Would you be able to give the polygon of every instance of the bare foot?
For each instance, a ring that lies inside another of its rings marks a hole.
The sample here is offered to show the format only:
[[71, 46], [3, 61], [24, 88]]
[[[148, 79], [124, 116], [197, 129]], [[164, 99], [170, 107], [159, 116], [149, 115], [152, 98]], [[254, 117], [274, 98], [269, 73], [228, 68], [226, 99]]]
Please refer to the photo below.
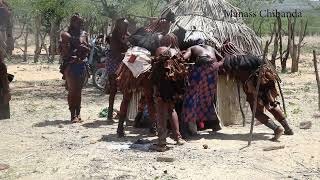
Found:
[[78, 116], [78, 123], [80, 123], [85, 122], [81, 119], [82, 118]]
[[119, 138], [121, 138], [125, 136], [125, 134], [124, 130], [117, 129], [117, 134]]
[[283, 136], [284, 129], [280, 127], [278, 127], [274, 132], [274, 137], [270, 140], [273, 141], [278, 141], [278, 140], [281, 136], [282, 134]]
[[79, 123], [79, 121], [78, 117], [74, 117], [71, 121], [73, 123]]
[[176, 145], [184, 145], [186, 142], [184, 139], [180, 138], [176, 140]]
[[197, 126], [195, 122], [188, 122], [188, 126], [189, 130], [192, 135], [196, 135], [197, 133]]
[[116, 122], [112, 119], [114, 118], [109, 118], [111, 117], [107, 118], [107, 124], [114, 124]]
[[289, 130], [285, 130], [284, 133], [286, 135], [294, 135], [294, 133], [292, 129], [287, 129]]

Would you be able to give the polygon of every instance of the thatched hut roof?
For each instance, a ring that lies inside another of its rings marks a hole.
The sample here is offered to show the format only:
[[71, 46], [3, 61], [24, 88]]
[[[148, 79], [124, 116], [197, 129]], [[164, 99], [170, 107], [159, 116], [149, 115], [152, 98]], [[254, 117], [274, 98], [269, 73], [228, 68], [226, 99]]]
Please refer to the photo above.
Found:
[[180, 26], [187, 30], [187, 35], [185, 40], [192, 36], [199, 36], [210, 40], [217, 43], [218, 46], [223, 43], [226, 39], [230, 38], [231, 42], [235, 43], [239, 47], [246, 51], [256, 55], [261, 55], [261, 42], [259, 38], [255, 35], [254, 31], [249, 28], [243, 21], [240, 17], [231, 17], [226, 14], [226, 12], [239, 12], [239, 9], [233, 6], [229, 3], [224, 0], [175, 0], [168, 4], [162, 13], [164, 14], [171, 10], [175, 14], [176, 18], [175, 22], [171, 28], [171, 32], [175, 30]]

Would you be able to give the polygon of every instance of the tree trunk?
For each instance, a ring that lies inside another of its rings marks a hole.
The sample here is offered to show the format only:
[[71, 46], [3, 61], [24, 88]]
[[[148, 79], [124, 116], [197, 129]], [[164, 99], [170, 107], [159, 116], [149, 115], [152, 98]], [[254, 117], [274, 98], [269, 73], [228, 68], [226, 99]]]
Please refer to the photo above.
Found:
[[283, 36], [282, 31], [282, 22], [281, 17], [277, 17], [278, 24], [279, 30], [279, 50], [280, 56], [281, 68], [281, 72], [284, 73], [286, 72], [287, 66], [287, 60], [284, 61], [283, 52], [283, 43], [282, 45], [283, 41], [282, 36]]
[[281, 73], [286, 73], [287, 71], [287, 61], [281, 61]]
[[291, 18], [288, 18], [288, 49], [292, 60], [292, 64], [291, 71], [292, 73], [297, 72], [297, 70], [296, 66], [298, 62], [297, 61], [296, 50], [297, 50], [295, 42], [295, 30], [296, 18], [294, 17], [293, 23]]
[[26, 62], [27, 62], [28, 58], [28, 52], [27, 54], [28, 48], [28, 41], [29, 33], [29, 29], [27, 26], [26, 31], [24, 42], [23, 58], [23, 61]]
[[14, 45], [13, 30], [13, 20], [12, 16], [11, 16], [7, 25], [6, 30], [6, 37], [7, 35], [6, 42], [7, 45], [6, 52], [9, 56], [11, 56], [14, 49]]
[[282, 72], [286, 72], [287, 68], [286, 70], [287, 65], [286, 64], [290, 54], [289, 50], [291, 45], [291, 31], [292, 33], [291, 24], [291, 18], [288, 18], [288, 35], [287, 48], [285, 52], [286, 53], [283, 58], [283, 60], [281, 64], [282, 64]]
[[278, 26], [277, 19], [274, 23], [275, 36], [274, 43], [274, 48], [272, 53], [271, 62], [272, 64], [275, 68], [276, 70], [276, 57], [278, 52], [279, 46], [279, 31], [281, 31], [281, 29], [279, 29], [279, 24]]
[[294, 52], [293, 51], [292, 43], [293, 45], [292, 41], [294, 37], [294, 32], [292, 31], [294, 31], [292, 27], [292, 23], [291, 18], [288, 18], [288, 51], [290, 55]]
[[318, 109], [320, 112], [320, 81], [318, 67], [317, 65], [316, 52], [317, 51], [313, 50], [313, 59], [315, 70], [316, 79], [317, 83], [318, 91]]
[[55, 39], [56, 33], [55, 34], [56, 30], [55, 32], [56, 27], [55, 29], [55, 24], [53, 20], [52, 21], [51, 23], [49, 36], [50, 42], [49, 53], [50, 55], [54, 54], [55, 46]]
[[37, 63], [39, 61], [39, 57], [41, 53], [40, 37], [41, 20], [41, 19], [40, 15], [36, 16], [35, 21], [35, 46], [34, 59], [34, 63]]
[[45, 41], [47, 34], [46, 33], [42, 36], [40, 32], [39, 37], [40, 35], [41, 45], [41, 50], [43, 48], [44, 49], [48, 60], [50, 59], [50, 56], [49, 51], [46, 44], [45, 45]]
[[300, 21], [300, 29], [298, 34], [299, 36], [298, 43], [295, 43], [295, 33], [294, 28], [296, 21], [296, 19], [294, 19], [294, 23], [292, 27], [292, 44], [290, 53], [292, 60], [292, 66], [291, 73], [298, 72], [299, 68], [300, 55], [301, 51], [302, 43], [306, 34], [306, 31], [308, 22], [305, 23], [305, 25], [303, 25], [303, 20]]
[[291, 72], [293, 73], [298, 72], [298, 68], [299, 60], [297, 56], [298, 46], [295, 44], [293, 44], [291, 49], [292, 49], [291, 57], [292, 59], [292, 63]]
[[301, 51], [302, 43], [306, 34], [306, 31], [308, 22], [307, 20], [304, 26], [303, 21], [304, 20], [300, 20], [300, 24], [299, 37], [299, 42], [297, 44], [295, 48], [296, 48], [296, 60], [294, 69], [296, 73], [299, 69], [299, 64]]
[[54, 60], [54, 58], [57, 53], [58, 36], [59, 26], [60, 24], [58, 20], [53, 20], [51, 21], [50, 36], [50, 45], [49, 50], [50, 58], [48, 60], [49, 63], [52, 63]]
[[287, 48], [285, 52], [285, 54], [281, 63], [282, 68], [282, 72], [284, 73], [287, 72], [287, 61], [289, 57], [289, 49], [291, 45], [290, 46], [291, 40], [290, 35], [288, 32], [288, 37]]

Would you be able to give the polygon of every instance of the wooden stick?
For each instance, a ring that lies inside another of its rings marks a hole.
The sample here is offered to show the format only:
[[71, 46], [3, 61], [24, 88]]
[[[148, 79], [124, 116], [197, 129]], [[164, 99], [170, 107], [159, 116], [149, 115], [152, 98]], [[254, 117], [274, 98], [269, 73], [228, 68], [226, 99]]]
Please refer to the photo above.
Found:
[[250, 133], [248, 142], [248, 146], [250, 146], [252, 141], [253, 136], [253, 132], [254, 122], [257, 106], [257, 100], [260, 87], [262, 73], [263, 67], [263, 66], [262, 64], [259, 68], [259, 72], [258, 79], [256, 87], [256, 92], [254, 96], [254, 104], [252, 112], [252, 117], [251, 122]]
[[259, 72], [258, 79], [256, 87], [256, 94], [254, 96], [254, 103], [252, 111], [252, 115], [250, 131], [248, 143], [248, 148], [251, 144], [253, 136], [253, 132], [254, 122], [257, 106], [257, 100], [260, 87], [262, 72], [264, 64], [267, 64], [266, 61], [268, 50], [268, 46], [269, 48], [270, 43], [267, 41], [265, 46], [263, 58], [263, 63], [259, 68]]
[[278, 81], [280, 80], [276, 80], [278, 85], [281, 97], [282, 100], [283, 110], [285, 114], [285, 116], [287, 116], [286, 105], [285, 106], [285, 101], [283, 93], [280, 82]]
[[318, 69], [316, 56], [316, 52], [317, 51], [313, 50], [313, 59], [315, 70], [316, 78], [318, 89], [318, 109], [320, 112], [320, 81]]

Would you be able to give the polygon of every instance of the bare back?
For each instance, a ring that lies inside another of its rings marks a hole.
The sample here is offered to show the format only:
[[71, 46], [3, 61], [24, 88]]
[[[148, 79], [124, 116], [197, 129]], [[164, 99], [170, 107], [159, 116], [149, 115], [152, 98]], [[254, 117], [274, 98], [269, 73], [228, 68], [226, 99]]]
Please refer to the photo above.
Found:
[[216, 51], [213, 47], [205, 45], [195, 45], [197, 46], [193, 46], [187, 49], [186, 53], [184, 55], [184, 59], [190, 59], [194, 60], [200, 57], [206, 57], [212, 61], [216, 62], [217, 61], [216, 54], [215, 56]]
[[205, 46], [207, 45], [203, 46], [198, 45], [196, 46], [191, 47], [192, 55], [191, 57], [196, 58], [196, 57], [205, 56], [209, 57], [213, 59], [217, 59], [215, 57], [215, 53], [214, 48], [213, 48], [209, 46]]

